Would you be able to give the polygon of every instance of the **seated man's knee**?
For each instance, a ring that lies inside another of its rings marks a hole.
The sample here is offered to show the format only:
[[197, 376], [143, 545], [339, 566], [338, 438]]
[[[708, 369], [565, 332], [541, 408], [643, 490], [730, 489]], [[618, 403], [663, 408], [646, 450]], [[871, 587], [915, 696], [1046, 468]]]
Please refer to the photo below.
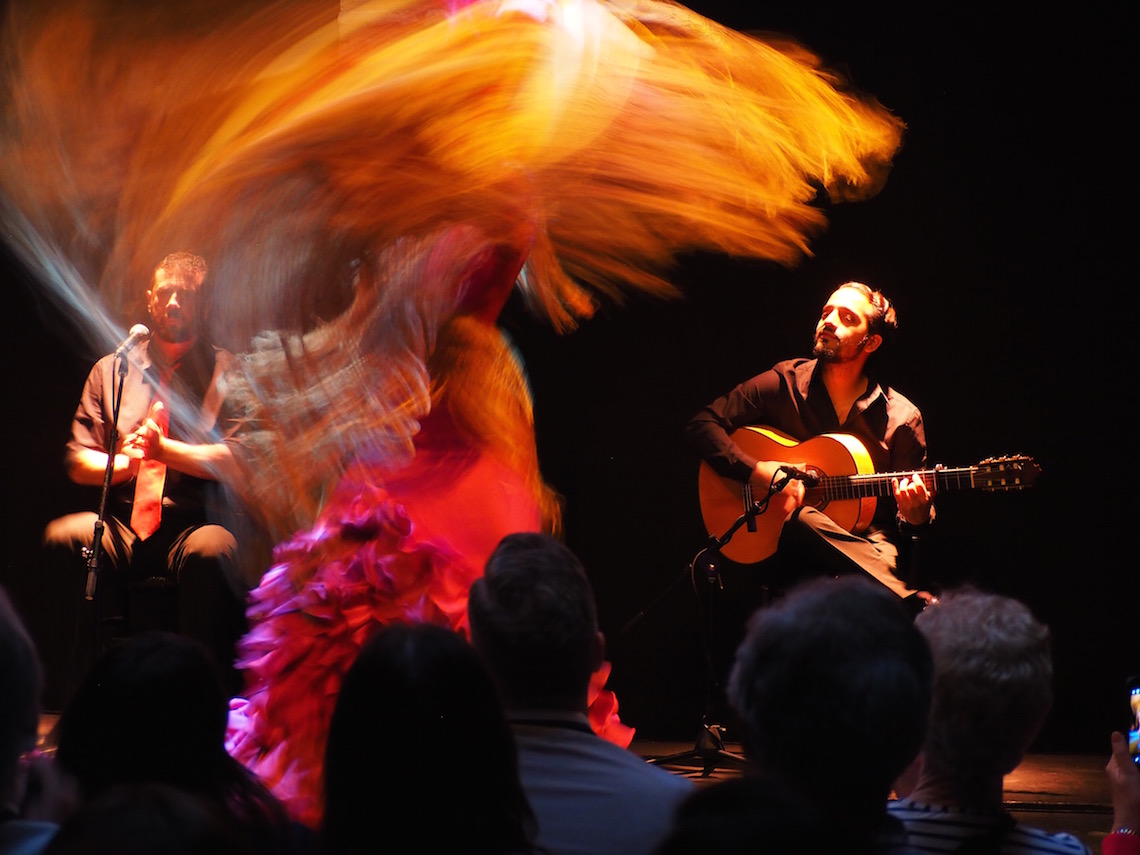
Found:
[[808, 506], [802, 506], [795, 509], [790, 515], [785, 525], [791, 525], [816, 531], [823, 527], [829, 527], [835, 525], [826, 514], [814, 507]]
[[178, 551], [174, 569], [180, 586], [224, 584], [236, 593], [244, 594], [245, 586], [240, 582], [237, 564], [237, 542], [231, 532], [219, 525], [205, 525], [196, 529], [188, 535]]
[[830, 522], [826, 516], [815, 508], [803, 506], [794, 510], [785, 521], [780, 536], [780, 548], [802, 546], [818, 539], [826, 523]]
[[93, 539], [96, 515], [92, 513], [77, 513], [57, 518], [48, 523], [43, 532], [42, 545], [46, 550], [67, 550], [76, 551], [90, 544]]

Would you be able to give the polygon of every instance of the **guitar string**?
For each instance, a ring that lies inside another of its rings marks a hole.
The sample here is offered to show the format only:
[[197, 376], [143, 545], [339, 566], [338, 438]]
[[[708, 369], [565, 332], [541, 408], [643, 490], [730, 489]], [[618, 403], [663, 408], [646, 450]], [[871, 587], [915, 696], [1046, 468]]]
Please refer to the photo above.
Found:
[[[821, 476], [818, 487], [838, 498], [884, 495], [889, 495], [892, 490], [891, 481], [895, 478], [912, 477], [916, 475], [933, 480], [935, 488], [949, 489], [975, 486], [975, 477], [980, 467], [966, 467], [950, 468], [942, 467], [932, 470], [919, 470], [891, 473], [865, 473], [843, 476]], [[1007, 478], [987, 479], [986, 484], [992, 489], [1013, 488], [1023, 485], [1018, 467], [1010, 467]]]

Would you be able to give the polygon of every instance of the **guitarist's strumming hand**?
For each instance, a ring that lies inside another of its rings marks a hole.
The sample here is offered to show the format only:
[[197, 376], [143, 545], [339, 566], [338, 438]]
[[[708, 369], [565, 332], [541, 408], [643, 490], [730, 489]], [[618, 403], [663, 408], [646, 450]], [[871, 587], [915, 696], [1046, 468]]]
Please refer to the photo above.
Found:
[[[754, 494], [758, 499], [768, 495], [774, 484], [784, 479], [783, 473], [779, 472], [780, 467], [789, 467], [805, 471], [809, 465], [803, 462], [795, 463], [784, 461], [761, 460], [757, 462], [750, 480]], [[801, 480], [793, 479], [788, 481], [778, 496], [773, 496], [772, 502], [778, 507], [782, 507], [784, 515], [789, 514], [804, 503], [805, 485]]]
[[891, 481], [894, 496], [900, 517], [907, 523], [913, 526], [925, 525], [931, 518], [932, 495], [928, 489], [924, 479], [918, 474], [893, 479]]

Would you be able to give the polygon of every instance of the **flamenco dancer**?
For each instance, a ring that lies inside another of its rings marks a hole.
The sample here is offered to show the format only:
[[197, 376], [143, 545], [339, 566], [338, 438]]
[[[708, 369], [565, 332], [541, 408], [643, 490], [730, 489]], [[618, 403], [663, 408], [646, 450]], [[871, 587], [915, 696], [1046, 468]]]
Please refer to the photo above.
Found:
[[[0, 143], [0, 213], [15, 252], [66, 300], [125, 307], [124, 285], [159, 246], [189, 246], [216, 261], [215, 338], [237, 354], [227, 389], [245, 424], [234, 450], [242, 472], [227, 485], [279, 544], [247, 610], [251, 628], [238, 649], [246, 690], [232, 705], [231, 748], [304, 822], [318, 823], [324, 734], [343, 673], [375, 628], [392, 621], [432, 621], [465, 631], [467, 590], [501, 536], [519, 530], [558, 530], [558, 502], [539, 474], [526, 376], [495, 321], [513, 289], [560, 333], [592, 314], [597, 300], [633, 291], [672, 296], [665, 274], [676, 253], [699, 249], [793, 263], [825, 220], [813, 201], [824, 191], [834, 200], [863, 198], [879, 190], [899, 141], [902, 124], [873, 101], [849, 91], [802, 47], [746, 37], [663, 0], [481, 0], [471, 3], [401, 0], [334, 5], [284, 0], [257, 8], [148, 16], [134, 28], [98, 14], [98, 4], [56, 4], [50, 14], [16, 1], [7, 33], [11, 97]], [[602, 671], [596, 676], [590, 722], [607, 739], [630, 743]]]

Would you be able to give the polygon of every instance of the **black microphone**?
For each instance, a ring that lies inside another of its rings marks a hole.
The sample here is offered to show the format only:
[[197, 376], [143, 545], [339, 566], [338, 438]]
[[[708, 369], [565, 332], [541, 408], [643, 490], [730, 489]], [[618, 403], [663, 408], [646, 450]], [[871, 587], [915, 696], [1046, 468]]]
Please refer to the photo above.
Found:
[[790, 481], [791, 479], [798, 480], [804, 483], [805, 487], [814, 487], [818, 485], [820, 480], [818, 475], [789, 466], [779, 466], [778, 471], [784, 473]]
[[129, 336], [118, 346], [114, 353], [115, 359], [124, 356], [138, 344], [143, 341], [147, 340], [151, 336], [151, 332], [148, 327], [142, 324], [137, 324], [132, 326], [129, 332]]

